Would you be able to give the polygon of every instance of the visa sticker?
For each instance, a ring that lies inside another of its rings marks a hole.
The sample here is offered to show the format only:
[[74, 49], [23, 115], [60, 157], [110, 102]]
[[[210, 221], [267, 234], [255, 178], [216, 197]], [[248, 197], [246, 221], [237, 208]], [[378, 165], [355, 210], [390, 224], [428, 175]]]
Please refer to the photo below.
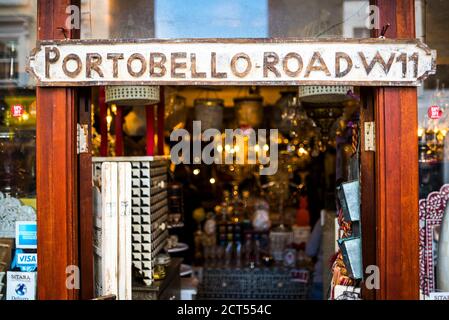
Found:
[[17, 256], [17, 265], [20, 267], [25, 266], [32, 267], [36, 267], [37, 265], [37, 254], [35, 253], [18, 253]]

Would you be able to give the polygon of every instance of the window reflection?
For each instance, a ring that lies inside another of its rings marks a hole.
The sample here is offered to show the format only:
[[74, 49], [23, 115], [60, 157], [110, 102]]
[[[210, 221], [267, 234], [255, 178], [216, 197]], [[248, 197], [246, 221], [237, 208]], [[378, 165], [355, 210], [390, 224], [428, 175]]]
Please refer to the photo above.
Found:
[[308, 0], [303, 1], [287, 0], [278, 1], [274, 0], [269, 0], [270, 37], [297, 37], [306, 38], [331, 37], [335, 36], [352, 38], [365, 37], [370, 37], [370, 30], [365, 26], [368, 14], [369, 1], [352, 1], [330, 0], [326, 1]]
[[430, 192], [439, 190], [443, 184], [449, 183], [449, 134], [449, 92], [447, 88], [449, 84], [449, 39], [445, 34], [449, 27], [449, 1], [432, 0], [430, 1], [417, 1], [416, 6], [417, 36], [432, 48], [438, 51], [436, 75], [426, 80], [423, 86], [418, 89], [418, 107], [419, 127], [418, 131], [420, 180], [420, 198], [426, 198]]
[[18, 71], [17, 50], [17, 41], [10, 39], [0, 39], [0, 81], [11, 81], [18, 80]]
[[163, 38], [256, 38], [279, 37], [306, 37], [310, 38], [323, 37], [369, 37], [370, 31], [366, 26], [368, 15], [369, 0], [363, 0], [252, 0], [241, 1], [237, 0], [197, 0], [193, 1], [173, 0], [82, 0], [82, 38], [146, 38], [150, 37]]
[[36, 191], [35, 176], [35, 141], [36, 107], [34, 82], [25, 70], [27, 57], [32, 48], [35, 47], [36, 35], [36, 29], [37, 1], [10, 1], [7, 5], [0, 3], [0, 194], [0, 199], [4, 196], [10, 196], [19, 198], [23, 201], [30, 200], [33, 204]]
[[158, 0], [156, 3], [156, 12], [155, 21], [157, 38], [201, 38], [220, 37], [224, 38], [245, 37], [259, 38], [268, 36], [268, 5], [266, 0], [231, 1], [213, 0], [200, 0], [194, 1], [172, 0]]

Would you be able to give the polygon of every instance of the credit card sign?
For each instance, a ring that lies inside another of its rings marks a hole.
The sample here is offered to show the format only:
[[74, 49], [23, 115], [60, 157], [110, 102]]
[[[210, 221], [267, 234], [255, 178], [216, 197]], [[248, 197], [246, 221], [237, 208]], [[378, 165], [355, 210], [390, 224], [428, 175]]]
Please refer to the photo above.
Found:
[[36, 221], [16, 221], [16, 248], [27, 249], [37, 249], [37, 225]]
[[37, 265], [37, 254], [33, 253], [19, 253], [17, 256], [17, 265], [20, 267], [36, 267]]

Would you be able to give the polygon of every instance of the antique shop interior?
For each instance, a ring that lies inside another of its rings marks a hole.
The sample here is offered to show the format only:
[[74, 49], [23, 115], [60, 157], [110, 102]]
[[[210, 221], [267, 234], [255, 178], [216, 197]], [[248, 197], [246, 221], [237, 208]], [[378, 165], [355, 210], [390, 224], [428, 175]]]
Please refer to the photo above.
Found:
[[[362, 276], [362, 260], [360, 227], [359, 160], [359, 121], [361, 101], [358, 88], [347, 86], [303, 86], [297, 87], [261, 86], [160, 86], [112, 86], [92, 89], [92, 124], [94, 199], [94, 242], [96, 289], [99, 296], [114, 293], [120, 299], [155, 299], [326, 299], [335, 295], [359, 295]], [[118, 206], [117, 216], [110, 218], [109, 209]], [[126, 274], [133, 276], [132, 293], [126, 278]], [[187, 141], [187, 148], [182, 150], [177, 145], [181, 141]], [[109, 278], [104, 275], [112, 272], [118, 277]], [[207, 136], [207, 128], [218, 132]], [[270, 165], [278, 170], [262, 171]], [[202, 148], [195, 154], [195, 142]], [[257, 155], [251, 162], [251, 153]]]

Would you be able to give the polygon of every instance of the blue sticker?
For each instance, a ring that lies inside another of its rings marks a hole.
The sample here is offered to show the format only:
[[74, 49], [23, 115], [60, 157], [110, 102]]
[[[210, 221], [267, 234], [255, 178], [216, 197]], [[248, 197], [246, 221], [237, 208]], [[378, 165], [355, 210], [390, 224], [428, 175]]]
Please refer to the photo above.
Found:
[[14, 258], [11, 264], [11, 269], [14, 270], [15, 268], [19, 268], [21, 272], [33, 272], [37, 270], [37, 254], [35, 253], [26, 253], [21, 249], [16, 249], [15, 253]]
[[16, 224], [16, 248], [33, 249], [37, 249], [37, 225], [35, 221], [17, 221]]

